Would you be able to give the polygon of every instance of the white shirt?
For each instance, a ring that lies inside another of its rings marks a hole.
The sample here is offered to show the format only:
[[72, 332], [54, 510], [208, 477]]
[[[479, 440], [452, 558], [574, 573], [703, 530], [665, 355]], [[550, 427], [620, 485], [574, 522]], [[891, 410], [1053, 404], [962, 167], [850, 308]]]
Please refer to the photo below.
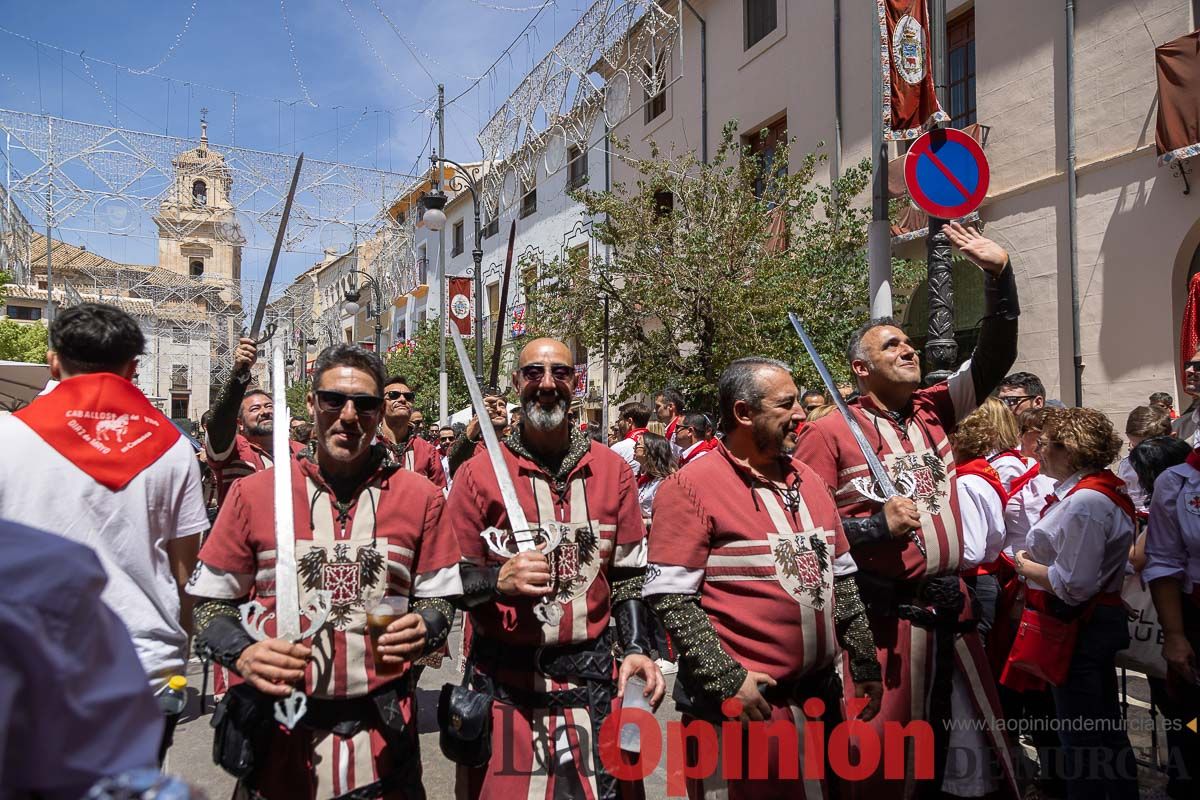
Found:
[[1049, 567], [1049, 582], [1056, 596], [1071, 605], [1081, 605], [1100, 592], [1119, 592], [1123, 585], [1125, 570], [1135, 533], [1133, 523], [1129, 516], [1101, 492], [1085, 489], [1066, 496], [1086, 473], [1078, 472], [1060, 483], [1055, 493], [1061, 499], [1047, 510], [1043, 518], [1033, 526], [1027, 537], [1028, 551], [1034, 560]]
[[1029, 481], [1015, 494], [1010, 497], [1005, 506], [1004, 517], [1006, 534], [1002, 547], [1003, 552], [1012, 557], [1019, 550], [1025, 549], [1028, 531], [1039, 521], [1048, 496], [1053, 493], [1058, 484], [1056, 480], [1040, 473]]
[[987, 460], [999, 475], [1002, 484], [1007, 492], [1011, 489], [1013, 481], [1023, 475], [1032, 466], [1020, 457], [1007, 453], [1001, 455], [993, 454], [988, 456]]
[[642, 486], [638, 487], [639, 502], [642, 515], [644, 520], [650, 520], [652, 515], [652, 507], [654, 498], [659, 488], [665, 479], [657, 478]]
[[999, 556], [1005, 539], [1004, 508], [1000, 497], [994, 487], [983, 478], [972, 474], [961, 474], [956, 479], [956, 489], [962, 526], [964, 549], [960, 568], [966, 570], [994, 560]]
[[1115, 474], [1126, 483], [1126, 490], [1137, 511], [1143, 513], [1147, 512], [1149, 498], [1148, 494], [1141, 485], [1136, 473], [1133, 468], [1127, 454], [1119, 463]]
[[145, 672], [156, 683], [185, 668], [186, 635], [179, 622], [180, 608], [177, 585], [171, 572], [165, 544], [171, 539], [198, 534], [209, 528], [197, 459], [188, 440], [182, 436], [159, 460], [133, 478], [122, 490], [115, 492], [98, 483], [44, 441], [22, 421], [10, 415], [0, 421], [0, 517], [52, 532], [92, 548], [98, 555], [109, 580], [101, 596], [128, 629]]
[[[682, 450], [677, 454], [681, 465], [683, 464], [684, 459], [688, 458], [695, 450], [706, 443], [704, 439], [699, 439], [692, 445], [687, 448]], [[709, 454], [710, 450], [707, 450], [695, 456], [697, 458], [701, 458]]]
[[625, 438], [610, 447], [614, 452], [621, 456], [631, 468], [636, 478], [640, 471], [640, 466], [634, 456], [634, 450], [637, 444], [633, 439]]
[[1183, 593], [1191, 593], [1200, 583], [1200, 472], [1186, 463], [1165, 470], [1156, 480], [1149, 510], [1146, 544], [1147, 564], [1141, 575], [1146, 582], [1165, 577], [1176, 578], [1181, 581]]

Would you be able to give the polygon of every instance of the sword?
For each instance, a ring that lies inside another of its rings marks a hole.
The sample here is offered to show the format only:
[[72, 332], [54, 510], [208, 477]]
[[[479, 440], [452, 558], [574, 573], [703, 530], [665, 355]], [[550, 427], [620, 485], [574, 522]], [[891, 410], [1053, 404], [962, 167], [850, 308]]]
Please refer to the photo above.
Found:
[[270, 323], [266, 326], [265, 335], [260, 338], [260, 333], [264, 332], [262, 326], [275, 271], [283, 243], [305, 155], [300, 152], [282, 213], [280, 222], [273, 248], [249, 334], [249, 338], [255, 339], [257, 344], [261, 344], [269, 340], [274, 334], [276, 327], [274, 323]]
[[[481, 532], [481, 536], [492, 551], [502, 558], [508, 558], [518, 553], [536, 550], [544, 544], [543, 552], [548, 553], [555, 549], [562, 538], [564, 526], [557, 522], [543, 523], [537, 528], [532, 528], [518, 500], [513, 482], [503, 455], [477, 380], [456, 324], [452, 320], [449, 326], [459, 363], [466, 381], [472, 404], [480, 424], [480, 429], [487, 453], [498, 484], [511, 531], [511, 536], [493, 526]], [[545, 624], [556, 625], [561, 620], [562, 610], [560, 605], [545, 597], [535, 609], [535, 615]], [[505, 544], [510, 539], [515, 546], [515, 550]]]
[[[866, 462], [871, 478], [856, 478], [851, 480], [851, 484], [862, 496], [882, 504], [894, 496], [911, 498], [916, 486], [915, 478], [906, 472], [900, 472], [894, 483], [874, 449], [868, 442], [857, 420], [842, 397], [828, 369], [798, 317], [795, 313], [789, 313], [789, 319], [830, 395], [847, 425]], [[925, 546], [916, 531], [911, 531], [909, 535], [923, 555], [927, 555]]]
[[[293, 642], [313, 636], [324, 624], [330, 610], [330, 592], [326, 590], [315, 591], [315, 598], [302, 609], [299, 602], [296, 555], [289, 427], [285, 424], [275, 424], [273, 432], [273, 447], [276, 555], [275, 572], [276, 601], [274, 613], [265, 613], [265, 607], [257, 601], [248, 602], [241, 607], [243, 625], [256, 640], [266, 639], [265, 624], [273, 615], [276, 619], [275, 638]], [[291, 730], [306, 711], [306, 695], [294, 687], [290, 696], [277, 700], [274, 706], [275, 719]], [[285, 358], [286, 344], [275, 342], [272, 353], [272, 395], [275, 408], [286, 409], [286, 371]], [[304, 631], [301, 626], [301, 615], [309, 619], [311, 625]]]

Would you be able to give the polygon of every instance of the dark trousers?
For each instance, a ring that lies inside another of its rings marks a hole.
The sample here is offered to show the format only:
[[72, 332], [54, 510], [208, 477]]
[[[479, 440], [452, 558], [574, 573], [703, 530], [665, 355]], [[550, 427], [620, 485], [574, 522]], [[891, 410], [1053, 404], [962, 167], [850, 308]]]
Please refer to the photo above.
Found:
[[[1200, 798], [1200, 734], [1186, 727], [1200, 716], [1200, 687], [1184, 685], [1182, 681], [1150, 678], [1151, 698], [1162, 715], [1166, 729], [1167, 753], [1168, 796], [1175, 800]], [[1183, 602], [1184, 631], [1194, 651], [1200, 655], [1200, 609], [1185, 596]]]
[[1000, 594], [1000, 586], [996, 575], [980, 575], [973, 577], [968, 577], [964, 579], [970, 589], [974, 599], [978, 622], [977, 631], [985, 648], [988, 644], [988, 635], [995, 622]]
[[1125, 728], [1119, 700], [1118, 681], [1115, 668], [1115, 654], [1129, 646], [1130, 640], [1124, 608], [1098, 605], [1090, 619], [1082, 623], [1067, 678], [1061, 686], [1052, 689], [1060, 730], [1062, 775], [1066, 783], [1068, 800], [1138, 800], [1136, 762]]

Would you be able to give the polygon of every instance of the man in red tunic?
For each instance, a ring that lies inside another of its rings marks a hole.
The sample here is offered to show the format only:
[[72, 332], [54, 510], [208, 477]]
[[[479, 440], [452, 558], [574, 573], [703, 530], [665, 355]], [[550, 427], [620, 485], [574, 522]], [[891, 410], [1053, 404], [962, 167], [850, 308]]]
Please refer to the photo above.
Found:
[[[842, 416], [834, 413], [804, 426], [795, 454], [833, 488], [877, 642], [886, 691], [882, 710], [873, 724], [927, 720], [933, 725], [936, 789], [963, 796], [977, 796], [1000, 786], [1016, 792], [1008, 744], [999, 726], [990, 723], [999, 715], [994, 683], [971, 619], [969, 596], [958, 575], [963, 548], [957, 498], [951, 489], [955, 471], [948, 434], [997, 384], [1015, 360], [1018, 309], [1015, 279], [1005, 250], [974, 231], [952, 222], [945, 229], [953, 244], [985, 272], [985, 314], [974, 356], [946, 381], [923, 389], [918, 353], [891, 319], [872, 320], [852, 335], [847, 357], [862, 394], [849, 408], [892, 477], [913, 485], [912, 498], [894, 497], [883, 504], [864, 496], [853, 484], [855, 478], [871, 481], [866, 461]], [[852, 788], [862, 797], [912, 797], [918, 789], [911, 769], [902, 786], [885, 783], [881, 772]], [[949, 718], [982, 718], [987, 734], [948, 730]]]
[[839, 646], [849, 654], [850, 694], [869, 699], [860, 716], [869, 721], [878, 711], [883, 690], [874, 642], [854, 577], [855, 567], [830, 490], [809, 468], [789, 457], [784, 445], [803, 417], [797, 388], [786, 365], [769, 359], [747, 357], [733, 362], [720, 377], [718, 392], [724, 437], [706, 457], [667, 479], [656, 496], [645, 597], [666, 626], [681, 656], [675, 700], [685, 717], [706, 720], [719, 728], [729, 710], [721, 704], [736, 699], [743, 721], [771, 720], [793, 733], [769, 753], [768, 773], [751, 782], [731, 773], [733, 765], [722, 760], [716, 774], [688, 782], [688, 796], [755, 800], [828, 797], [835, 778], [826, 767], [824, 780], [810, 762], [822, 754], [805, 754], [805, 702], [820, 699], [824, 711], [808, 714], [823, 723], [826, 737], [841, 720], [841, 682], [835, 664]]
[[[641, 598], [646, 559], [646, 537], [633, 474], [620, 456], [571, 427], [567, 413], [577, 381], [569, 348], [553, 339], [536, 339], [522, 349], [513, 379], [523, 411], [522, 421], [500, 447], [528, 523], [557, 531], [562, 540], [552, 549], [500, 558], [479, 535], [491, 527], [507, 532], [510, 526], [490, 458], [482, 448], [456, 472], [443, 524], [458, 535], [463, 554], [464, 605], [468, 608], [473, 636], [469, 649], [466, 683], [493, 696], [490, 762], [481, 767], [459, 766], [457, 794], [461, 798], [545, 799], [558, 796], [609, 800], [639, 789], [641, 785], [616, 781], [600, 762], [597, 746], [601, 725], [618, 707], [628, 679], [637, 674], [645, 681], [645, 696], [656, 706], [665, 691], [661, 673], [649, 656], [649, 616]], [[616, 639], [624, 655], [619, 667], [614, 662], [610, 618], [616, 619]]]
[[[233, 370], [219, 392], [211, 409], [206, 431], [206, 462], [215, 475], [218, 505], [223, 504], [231, 486], [238, 479], [270, 467], [272, 463], [271, 451], [274, 420], [274, 409], [271, 395], [261, 389], [248, 389], [258, 355], [257, 346], [253, 339], [242, 337], [235, 351]], [[301, 449], [298, 443], [292, 450]]]
[[446, 489], [446, 478], [441, 462], [441, 457], [434, 445], [422, 437], [411, 423], [415, 394], [406, 378], [399, 376], [392, 376], [387, 379], [384, 391], [384, 424], [380, 432], [383, 439], [393, 451], [395, 457], [402, 467], [422, 475], [442, 489]]
[[[248, 738], [260, 762], [241, 777], [244, 788], [268, 798], [310, 798], [338, 796], [357, 789], [364, 797], [423, 798], [413, 696], [417, 676], [410, 663], [445, 642], [453, 612], [446, 598], [461, 594], [458, 541], [440, 528], [443, 494], [427, 480], [398, 466], [386, 447], [372, 444], [381, 415], [384, 371], [378, 356], [353, 345], [335, 345], [317, 357], [308, 403], [315, 420], [316, 443], [290, 460], [300, 607], [305, 608], [323, 592], [330, 593], [328, 622], [305, 644], [273, 638], [276, 595], [274, 467], [243, 479], [234, 486], [200, 555], [200, 564], [188, 587], [201, 600], [196, 611], [197, 646], [244, 681], [230, 690], [215, 715], [218, 742]], [[308, 711], [290, 732], [271, 721], [270, 701], [289, 695], [296, 684], [307, 694]], [[366, 615], [386, 597], [412, 599], [408, 613], [391, 622], [372, 647]], [[256, 643], [241, 625], [238, 604], [247, 599], [262, 603], [266, 638]]]

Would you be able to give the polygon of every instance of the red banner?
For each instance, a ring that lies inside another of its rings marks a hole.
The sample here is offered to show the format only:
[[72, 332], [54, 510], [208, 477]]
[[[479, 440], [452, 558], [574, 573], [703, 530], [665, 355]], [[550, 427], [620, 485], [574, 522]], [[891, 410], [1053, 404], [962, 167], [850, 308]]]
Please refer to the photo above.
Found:
[[473, 282], [471, 278], [457, 277], [448, 278], [447, 305], [448, 312], [447, 319], [457, 325], [460, 336], [472, 336]]
[[886, 140], [912, 140], [936, 125], [949, 122], [950, 118], [942, 109], [937, 99], [932, 72], [927, 4], [925, 0], [876, 0], [879, 19], [880, 68], [883, 82], [881, 122]]

